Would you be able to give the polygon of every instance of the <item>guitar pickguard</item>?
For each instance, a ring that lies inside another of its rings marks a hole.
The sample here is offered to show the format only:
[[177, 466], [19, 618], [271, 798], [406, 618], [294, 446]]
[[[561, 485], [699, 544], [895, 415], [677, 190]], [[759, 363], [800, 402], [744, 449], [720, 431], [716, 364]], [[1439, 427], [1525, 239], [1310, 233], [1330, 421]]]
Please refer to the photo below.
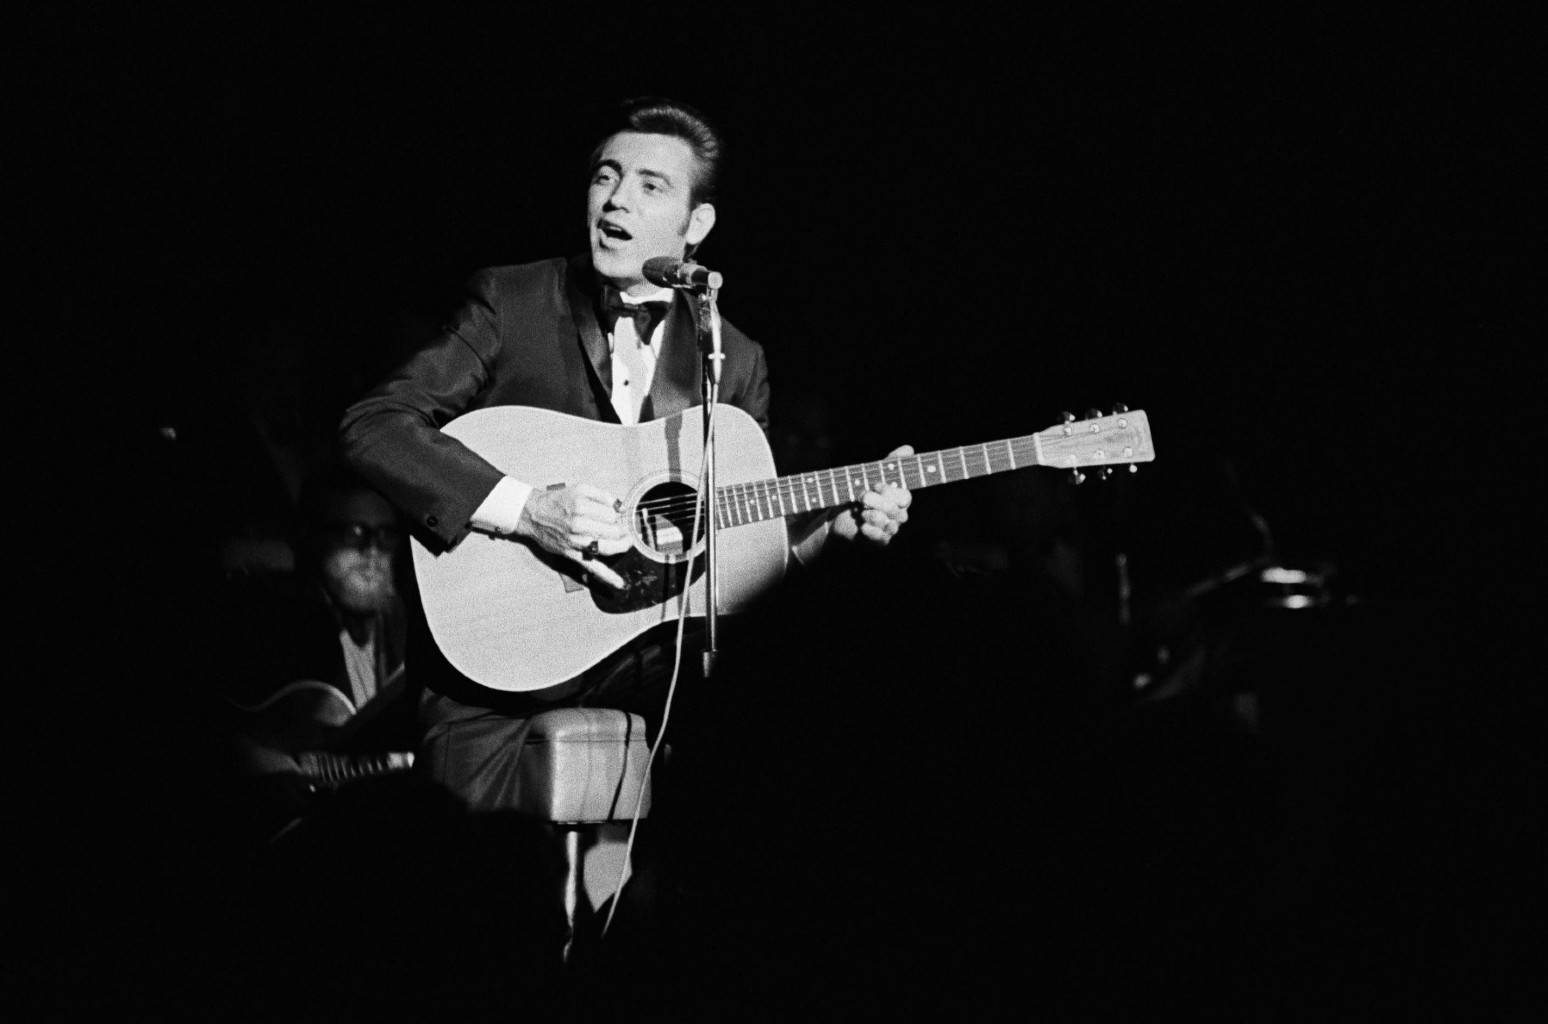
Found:
[[[684, 590], [687, 562], [664, 563], [650, 558], [635, 549], [623, 554], [603, 561], [624, 579], [626, 587], [619, 590], [602, 583], [592, 583], [590, 587], [596, 608], [605, 614], [624, 614], [661, 605], [678, 597]], [[703, 557], [694, 561], [694, 580], [699, 579], [704, 573]]]

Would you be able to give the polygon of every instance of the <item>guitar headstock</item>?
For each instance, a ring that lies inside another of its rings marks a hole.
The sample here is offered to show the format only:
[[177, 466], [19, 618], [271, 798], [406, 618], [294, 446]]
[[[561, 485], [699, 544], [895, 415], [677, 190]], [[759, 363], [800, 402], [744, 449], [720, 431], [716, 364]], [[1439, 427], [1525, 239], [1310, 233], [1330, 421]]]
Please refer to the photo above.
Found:
[[1102, 415], [1093, 409], [1085, 419], [1078, 420], [1071, 414], [1066, 414], [1064, 422], [1037, 433], [1038, 463], [1045, 467], [1074, 470], [1076, 483], [1083, 481], [1085, 469], [1127, 464], [1133, 472], [1139, 463], [1153, 461], [1155, 457], [1147, 416], [1143, 410], [1130, 410], [1120, 406], [1111, 415]]

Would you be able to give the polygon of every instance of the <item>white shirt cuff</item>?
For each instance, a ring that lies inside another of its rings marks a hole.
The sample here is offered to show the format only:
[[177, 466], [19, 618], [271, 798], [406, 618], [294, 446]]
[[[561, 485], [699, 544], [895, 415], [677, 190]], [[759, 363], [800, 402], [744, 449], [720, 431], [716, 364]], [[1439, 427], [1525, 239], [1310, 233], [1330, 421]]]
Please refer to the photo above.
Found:
[[474, 528], [503, 535], [509, 535], [515, 532], [525, 505], [534, 487], [508, 477], [502, 477], [473, 514], [470, 521]]

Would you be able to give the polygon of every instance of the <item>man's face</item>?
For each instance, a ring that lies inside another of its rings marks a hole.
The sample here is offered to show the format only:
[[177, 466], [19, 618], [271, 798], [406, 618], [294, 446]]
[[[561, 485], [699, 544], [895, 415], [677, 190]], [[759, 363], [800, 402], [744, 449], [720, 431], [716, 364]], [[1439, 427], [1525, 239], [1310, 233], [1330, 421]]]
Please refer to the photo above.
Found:
[[337, 604], [345, 611], [357, 614], [369, 614], [386, 609], [395, 597], [393, 562], [399, 538], [398, 522], [390, 505], [378, 495], [367, 491], [332, 497], [326, 510], [321, 570], [324, 586]]
[[622, 132], [606, 140], [592, 169], [587, 200], [587, 224], [593, 263], [598, 275], [622, 291], [637, 294], [656, 287], [645, 282], [642, 269], [645, 261], [655, 257], [683, 258], [686, 246], [699, 244], [714, 226], [714, 206], [705, 203], [691, 208], [689, 199], [695, 166], [692, 150], [684, 140], [668, 135]]

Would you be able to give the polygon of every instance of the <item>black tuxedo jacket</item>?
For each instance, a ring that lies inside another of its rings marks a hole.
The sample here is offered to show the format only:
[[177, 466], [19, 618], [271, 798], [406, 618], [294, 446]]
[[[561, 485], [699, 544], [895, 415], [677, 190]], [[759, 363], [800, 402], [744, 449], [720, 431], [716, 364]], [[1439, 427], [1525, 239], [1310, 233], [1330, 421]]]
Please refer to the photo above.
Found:
[[[485, 269], [471, 279], [466, 299], [441, 334], [347, 410], [340, 431], [346, 458], [408, 516], [417, 537], [433, 551], [454, 546], [470, 531], [469, 519], [502, 476], [499, 470], [438, 428], [464, 412], [497, 405], [528, 405], [602, 421], [619, 422], [611, 403], [612, 361], [608, 341], [597, 322], [598, 288], [588, 257]], [[692, 305], [679, 295], [668, 314], [652, 386], [642, 409], [642, 420], [666, 417], [701, 402], [700, 361]], [[490, 690], [462, 677], [436, 648], [416, 602], [410, 627], [409, 660], [413, 681], [466, 704], [520, 715], [545, 699], [560, 699], [564, 686], [540, 699]], [[747, 411], [767, 430], [770, 391], [762, 348], [723, 319], [721, 401]]]
[[[500, 479], [499, 470], [438, 429], [461, 413], [496, 405], [526, 405], [603, 421], [619, 422], [611, 404], [611, 352], [597, 319], [598, 287], [587, 257], [481, 270], [471, 279], [466, 300], [436, 340], [413, 356], [346, 412], [341, 429], [346, 458], [409, 516], [420, 539], [434, 550], [454, 546], [468, 531], [470, 517]], [[641, 420], [666, 417], [700, 402], [700, 360], [691, 303], [678, 296], [667, 318], [653, 384], [642, 410]], [[769, 401], [767, 371], [761, 347], [723, 319], [721, 401], [746, 410], [767, 430]]]

